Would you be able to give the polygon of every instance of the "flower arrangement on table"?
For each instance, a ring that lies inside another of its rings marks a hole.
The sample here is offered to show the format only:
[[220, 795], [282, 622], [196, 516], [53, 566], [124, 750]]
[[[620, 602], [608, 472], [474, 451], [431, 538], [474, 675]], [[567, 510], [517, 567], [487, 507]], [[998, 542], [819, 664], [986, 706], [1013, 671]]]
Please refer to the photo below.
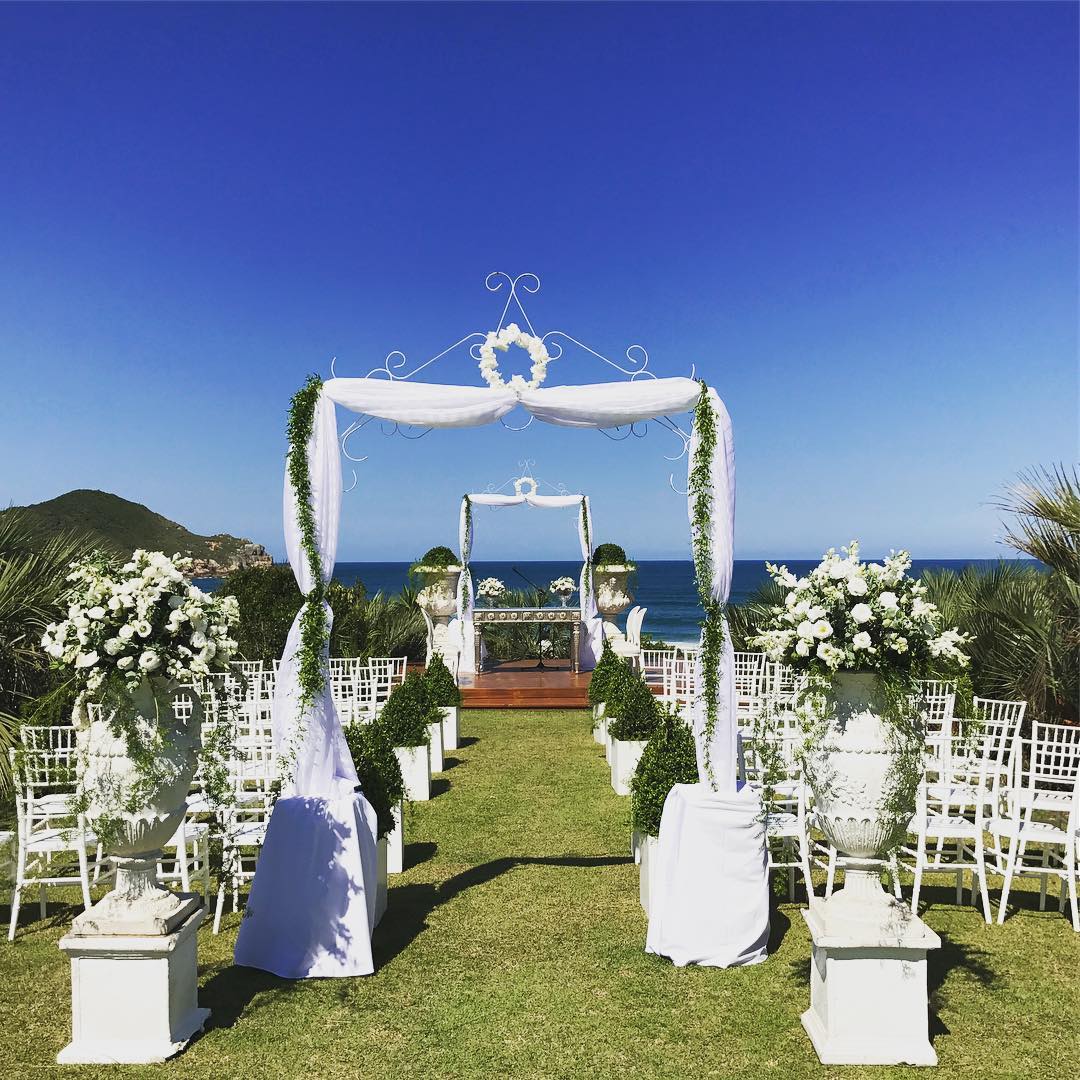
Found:
[[504, 582], [495, 577], [489, 577], [480, 581], [477, 587], [477, 594], [487, 600], [497, 600], [506, 594], [507, 588]]
[[573, 578], [567, 576], [563, 576], [552, 580], [549, 584], [549, 592], [554, 595], [566, 606], [568, 599], [577, 590], [577, 585]]

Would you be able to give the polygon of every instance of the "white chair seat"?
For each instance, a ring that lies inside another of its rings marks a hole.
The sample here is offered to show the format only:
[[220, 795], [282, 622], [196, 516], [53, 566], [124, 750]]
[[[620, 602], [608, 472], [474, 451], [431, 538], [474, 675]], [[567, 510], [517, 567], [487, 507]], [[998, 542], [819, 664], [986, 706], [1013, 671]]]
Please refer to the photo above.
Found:
[[[958, 838], [975, 837], [976, 827], [974, 823], [961, 815], [948, 815], [937, 813], [932, 813], [927, 816], [925, 823], [925, 833], [930, 836], [937, 837], [954, 837]], [[909, 828], [915, 829], [915, 822]]]
[[1025, 821], [1007, 818], [995, 817], [988, 822], [988, 829], [994, 834], [1013, 838], [1022, 837], [1026, 840], [1036, 842], [1055, 842], [1059, 844], [1067, 842], [1069, 833], [1065, 828], [1046, 822], [1035, 820]]
[[801, 832], [796, 814], [787, 812], [770, 812], [767, 821], [767, 833], [771, 837], [800, 836]]
[[34, 829], [27, 841], [27, 850], [32, 853], [68, 851], [75, 850], [81, 845], [84, 849], [97, 846], [97, 839], [89, 831], [80, 835], [76, 830], [56, 827]]

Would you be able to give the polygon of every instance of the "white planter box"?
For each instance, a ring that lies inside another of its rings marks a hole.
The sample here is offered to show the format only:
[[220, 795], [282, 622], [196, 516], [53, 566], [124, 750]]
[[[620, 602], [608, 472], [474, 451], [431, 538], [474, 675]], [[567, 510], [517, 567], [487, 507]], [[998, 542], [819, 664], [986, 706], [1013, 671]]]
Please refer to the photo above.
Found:
[[373, 927], [378, 926], [387, 908], [388, 898], [388, 849], [387, 838], [384, 837], [377, 842], [377, 870], [375, 910]]
[[605, 759], [610, 766], [613, 762], [613, 756], [614, 752], [613, 747], [613, 740], [608, 729], [606, 721], [604, 730], [605, 736]]
[[655, 860], [658, 841], [656, 837], [647, 835], [635, 834], [640, 836], [637, 851], [640, 871], [639, 886], [639, 901], [646, 915], [649, 915], [651, 902], [652, 864]]
[[459, 707], [442, 707], [442, 735], [444, 751], [457, 750], [459, 745]]
[[593, 718], [594, 722], [593, 735], [594, 740], [598, 745], [606, 745], [606, 738], [607, 724], [605, 716], [606, 702], [602, 702], [593, 707]]
[[395, 828], [387, 837], [387, 871], [394, 874], [403, 872], [404, 853], [403, 807], [400, 802], [393, 810], [395, 821]]
[[635, 740], [627, 741], [612, 739], [611, 784], [617, 795], [630, 795], [630, 782], [647, 742], [646, 740]]
[[430, 770], [432, 774], [442, 772], [444, 768], [442, 730], [442, 724], [441, 721], [428, 725], [430, 752]]
[[426, 801], [430, 799], [430, 781], [429, 748], [426, 744], [416, 747], [398, 747], [394, 749], [402, 771], [406, 798], [411, 801]]

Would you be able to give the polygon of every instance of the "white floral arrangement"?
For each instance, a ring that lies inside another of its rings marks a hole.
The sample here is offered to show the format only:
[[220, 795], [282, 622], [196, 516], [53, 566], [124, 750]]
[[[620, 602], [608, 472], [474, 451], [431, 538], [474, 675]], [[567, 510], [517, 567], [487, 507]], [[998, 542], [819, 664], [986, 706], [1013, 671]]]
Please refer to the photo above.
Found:
[[564, 576], [552, 580], [549, 584], [549, 591], [553, 594], [559, 596], [570, 596], [577, 588], [577, 584], [574, 579], [568, 576]]
[[532, 362], [530, 379], [526, 381], [520, 373], [512, 375], [508, 384], [517, 390], [536, 389], [545, 381], [550, 356], [542, 339], [521, 330], [516, 323], [511, 323], [497, 331], [489, 331], [479, 351], [479, 367], [482, 376], [491, 388], [496, 389], [508, 386], [500, 371], [496, 351], [506, 352], [512, 344], [527, 350]]
[[942, 630], [942, 617], [936, 606], [925, 599], [925, 587], [908, 574], [912, 559], [906, 551], [894, 552], [880, 563], [861, 563], [857, 540], [838, 553], [831, 548], [807, 577], [798, 578], [785, 567], [767, 563], [766, 568], [774, 581], [788, 591], [783, 605], [773, 607], [768, 625], [761, 627], [751, 644], [762, 649], [772, 661], [785, 663], [798, 670], [829, 676], [839, 670], [905, 671], [938, 660], [964, 667], [969, 660], [962, 647], [968, 639], [955, 628]]
[[499, 598], [505, 594], [507, 590], [506, 585], [499, 579], [495, 577], [489, 577], [480, 581], [477, 588], [477, 594], [487, 599], [495, 599]]
[[192, 567], [189, 559], [136, 549], [130, 561], [120, 566], [98, 556], [73, 563], [67, 580], [73, 584], [66, 619], [47, 626], [40, 645], [56, 663], [73, 667], [85, 691], [92, 696], [117, 675], [132, 690], [146, 675], [162, 676], [183, 684], [217, 670], [225, 670], [238, 645], [230, 635], [240, 613], [235, 596], [214, 597], [191, 585], [185, 573]]

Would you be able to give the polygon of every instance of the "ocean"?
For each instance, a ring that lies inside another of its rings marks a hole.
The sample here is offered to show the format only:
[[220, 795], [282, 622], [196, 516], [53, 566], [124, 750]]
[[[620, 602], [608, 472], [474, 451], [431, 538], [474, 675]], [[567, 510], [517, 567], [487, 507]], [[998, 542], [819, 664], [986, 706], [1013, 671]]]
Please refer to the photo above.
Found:
[[[633, 591], [636, 603], [648, 608], [642, 632], [669, 642], [696, 642], [702, 612], [698, 602], [692, 562], [681, 561], [639, 561]], [[532, 584], [545, 588], [553, 578], [568, 575], [577, 580], [581, 562], [563, 561], [529, 561], [499, 562], [479, 561], [472, 564], [474, 583], [490, 575], [499, 578], [510, 588]], [[336, 565], [334, 578], [349, 586], [361, 580], [370, 596], [377, 592], [397, 593], [406, 582], [409, 563], [400, 562], [343, 562]], [[763, 560], [735, 560], [731, 600], [736, 604], [743, 601], [768, 579]], [[949, 569], [959, 571], [970, 565], [986, 567], [993, 565], [993, 560], [914, 560], [912, 570], [916, 575], [928, 570]], [[812, 569], [818, 560], [787, 560], [786, 565], [799, 577]], [[203, 588], [216, 588], [220, 581], [207, 579], [199, 583]]]

